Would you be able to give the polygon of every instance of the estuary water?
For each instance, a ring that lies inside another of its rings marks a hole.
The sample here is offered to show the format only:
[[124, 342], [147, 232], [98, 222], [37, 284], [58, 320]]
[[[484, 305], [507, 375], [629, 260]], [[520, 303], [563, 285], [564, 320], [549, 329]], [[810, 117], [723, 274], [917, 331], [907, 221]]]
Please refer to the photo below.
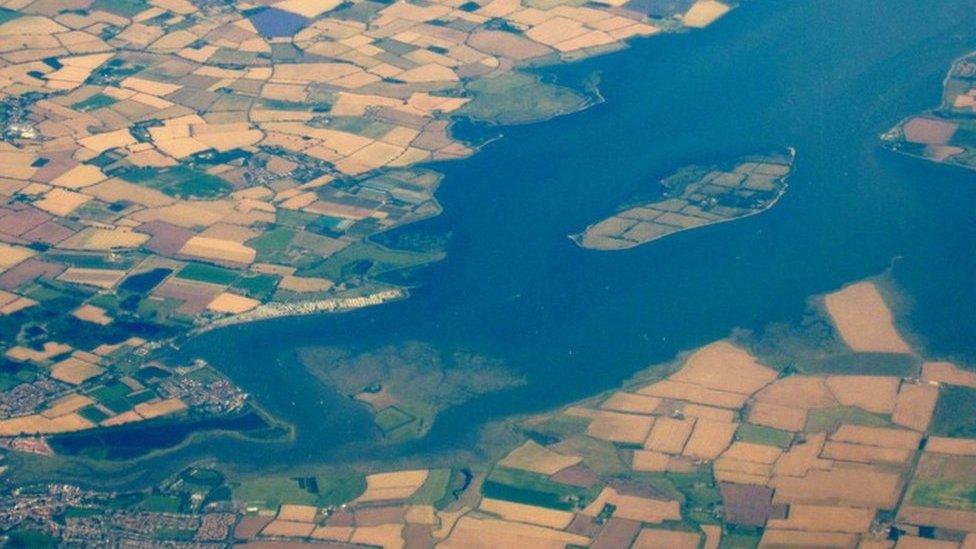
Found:
[[[894, 279], [912, 300], [906, 317], [917, 343], [934, 356], [971, 357], [976, 347], [975, 173], [891, 154], [878, 146], [878, 136], [909, 114], [934, 106], [940, 99], [941, 81], [952, 60], [976, 47], [976, 1], [886, 0], [749, 1], [706, 30], [637, 41], [627, 50], [543, 71], [563, 83], [579, 82], [598, 71], [603, 102], [585, 111], [538, 124], [489, 130], [505, 134], [470, 159], [432, 166], [446, 175], [438, 196], [445, 210], [441, 216], [401, 230], [451, 235], [447, 259], [423, 270], [409, 300], [346, 314], [280, 319], [209, 332], [186, 344], [187, 356], [204, 356], [253, 395], [271, 413], [296, 427], [295, 441], [281, 444], [249, 443], [209, 435], [153, 461], [168, 467], [207, 455], [244, 468], [316, 463], [469, 446], [483, 423], [512, 414], [548, 409], [614, 386], [639, 369], [729, 334], [736, 327], [752, 328], [801, 317], [808, 297], [884, 271], [895, 260]], [[332, 345], [364, 350], [412, 340], [500, 359], [526, 376], [527, 386], [477, 399], [440, 415], [428, 438], [407, 448], [377, 450], [370, 418], [361, 408], [318, 384], [290, 355], [300, 346]], [[789, 146], [797, 148], [795, 171], [781, 203], [763, 215], [680, 234], [627, 251], [601, 252], [580, 249], [567, 238], [681, 166], [722, 162]]]

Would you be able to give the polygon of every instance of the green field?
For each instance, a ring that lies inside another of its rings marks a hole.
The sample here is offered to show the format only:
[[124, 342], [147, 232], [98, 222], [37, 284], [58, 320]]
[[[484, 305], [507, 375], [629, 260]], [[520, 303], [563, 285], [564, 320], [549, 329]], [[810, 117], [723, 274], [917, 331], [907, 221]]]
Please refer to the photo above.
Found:
[[935, 435], [965, 438], [976, 437], [976, 389], [960, 386], [947, 386], [942, 387], [930, 428], [931, 433]]
[[189, 263], [175, 276], [178, 278], [221, 285], [228, 285], [235, 281], [238, 277], [238, 273], [232, 270], [203, 263]]
[[971, 511], [976, 509], [976, 483], [970, 483], [952, 480], [926, 480], [916, 482], [911, 499], [913, 504], [926, 507], [966, 510]]
[[317, 484], [317, 492], [310, 491], [307, 486], [302, 488], [297, 478], [279, 476], [247, 478], [242, 480], [232, 487], [234, 500], [246, 505], [254, 505], [267, 509], [276, 509], [282, 504], [296, 504], [322, 506], [338, 505], [350, 501], [365, 491], [365, 477], [357, 473], [331, 475], [318, 475], [314, 477]]
[[81, 112], [86, 112], [104, 107], [109, 106], [117, 102], [113, 97], [101, 93], [97, 93], [89, 97], [72, 105], [72, 108]]
[[542, 82], [539, 77], [523, 73], [511, 73], [491, 78], [481, 78], [471, 81], [466, 88], [474, 98], [457, 112], [461, 115], [477, 120], [498, 124], [514, 124], [534, 122], [582, 109], [588, 104], [588, 100], [583, 96], [568, 88]]
[[277, 226], [252, 239], [248, 240], [245, 244], [250, 247], [254, 248], [257, 252], [256, 260], [262, 262], [268, 262], [289, 263], [290, 261], [287, 252], [289, 246], [298, 231], [292, 228], [281, 226]]
[[815, 409], [809, 411], [805, 432], [831, 432], [842, 424], [847, 424], [880, 427], [888, 427], [892, 425], [889, 418], [883, 415], [872, 413], [857, 407], [849, 406], [838, 406], [833, 408]]
[[438, 260], [443, 257], [444, 253], [423, 253], [393, 250], [367, 242], [360, 242], [347, 247], [331, 256], [321, 263], [305, 268], [299, 268], [298, 274], [302, 276], [314, 276], [323, 277], [336, 281], [345, 279], [351, 276], [374, 276], [390, 271], [418, 266]]
[[280, 276], [269, 274], [252, 274], [248, 273], [243, 275], [234, 282], [231, 287], [242, 291], [246, 296], [258, 299], [264, 299], [270, 297], [273, 293], [280, 279]]
[[455, 472], [451, 469], [444, 468], [430, 470], [424, 484], [410, 497], [410, 503], [420, 505], [433, 505], [444, 498], [450, 485]]
[[803, 373], [813, 375], [836, 374], [848, 374], [855, 372], [860, 375], [892, 376], [905, 377], [917, 375], [921, 364], [921, 359], [917, 356], [905, 354], [873, 353], [848, 353], [820, 358], [797, 361], [796, 368]]
[[532, 472], [501, 467], [495, 467], [483, 485], [482, 492], [485, 497], [561, 510], [571, 510], [585, 506], [596, 497], [600, 490], [599, 486], [589, 489], [556, 483], [544, 475]]
[[790, 432], [768, 427], [745, 423], [740, 425], [736, 432], [736, 439], [744, 442], [776, 446], [783, 448], [789, 448], [794, 436]]
[[114, 175], [133, 183], [142, 184], [161, 191], [169, 195], [184, 198], [214, 198], [226, 195], [233, 189], [224, 179], [184, 166], [176, 166], [168, 169], [131, 168], [123, 170]]
[[140, 507], [143, 511], [165, 513], [179, 513], [183, 507], [183, 502], [179, 497], [161, 494], [154, 494], [149, 496], [141, 502]]
[[95, 0], [91, 6], [90, 10], [102, 10], [128, 17], [133, 16], [141, 12], [150, 7], [146, 0]]

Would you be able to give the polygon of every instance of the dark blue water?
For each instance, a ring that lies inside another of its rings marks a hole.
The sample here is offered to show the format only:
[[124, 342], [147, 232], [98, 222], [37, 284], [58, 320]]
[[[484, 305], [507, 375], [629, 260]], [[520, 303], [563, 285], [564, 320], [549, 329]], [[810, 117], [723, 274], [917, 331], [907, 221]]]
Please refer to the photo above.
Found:
[[[434, 167], [447, 175], [439, 193], [445, 214], [404, 230], [452, 234], [447, 259], [420, 276], [422, 286], [406, 301], [347, 314], [275, 320], [206, 334], [187, 345], [188, 355], [202, 354], [234, 378], [273, 414], [296, 425], [297, 440], [287, 445], [248, 445], [217, 438], [185, 448], [165, 459], [175, 462], [209, 454], [233, 464], [268, 466], [381, 456], [399, 452], [440, 450], [469, 445], [484, 422], [511, 414], [553, 407], [616, 385], [635, 371], [743, 328], [801, 317], [808, 297], [883, 271], [897, 258], [894, 280], [914, 301], [907, 318], [917, 342], [933, 355], [971, 356], [976, 348], [976, 305], [973, 206], [976, 195], [976, 174], [895, 155], [879, 148], [877, 136], [907, 115], [938, 103], [943, 75], [954, 58], [976, 47], [976, 1], [827, 0], [749, 2], [706, 31], [641, 40], [628, 50], [549, 71], [561, 82], [576, 82], [599, 70], [605, 102], [584, 112], [533, 125], [510, 128], [473, 158]], [[341, 345], [364, 350], [409, 339], [498, 358], [527, 375], [526, 388], [488, 396], [440, 415], [428, 439], [399, 450], [375, 450], [369, 417], [357, 406], [330, 393], [288, 356], [294, 348], [309, 345]], [[798, 149], [789, 190], [776, 207], [760, 216], [680, 234], [633, 250], [608, 253], [582, 250], [566, 238], [686, 163], [711, 164], [788, 146]]]

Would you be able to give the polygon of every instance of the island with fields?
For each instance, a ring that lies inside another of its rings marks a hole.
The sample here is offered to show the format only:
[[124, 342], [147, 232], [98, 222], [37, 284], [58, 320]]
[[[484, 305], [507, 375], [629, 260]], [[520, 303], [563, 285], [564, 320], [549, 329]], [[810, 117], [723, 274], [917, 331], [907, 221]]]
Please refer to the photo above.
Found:
[[731, 165], [718, 167], [688, 166], [661, 180], [662, 193], [660, 199], [628, 206], [609, 217], [589, 226], [580, 234], [570, 235], [571, 239], [583, 248], [598, 250], [621, 250], [635, 247], [683, 231], [758, 214], [774, 206], [786, 190], [786, 180], [792, 168], [795, 152], [791, 149], [785, 153], [761, 156], [748, 156]]
[[945, 78], [943, 85], [942, 100], [938, 107], [909, 117], [887, 132], [881, 137], [883, 146], [893, 151], [934, 161], [976, 170], [976, 51], [962, 57], [954, 62]]

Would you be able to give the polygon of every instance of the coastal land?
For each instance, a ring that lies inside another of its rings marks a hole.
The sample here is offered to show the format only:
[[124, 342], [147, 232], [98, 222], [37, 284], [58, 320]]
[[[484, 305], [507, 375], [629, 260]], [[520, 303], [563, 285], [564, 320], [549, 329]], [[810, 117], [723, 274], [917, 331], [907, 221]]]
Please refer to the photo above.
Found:
[[451, 123], [458, 118], [498, 124], [541, 120], [587, 107], [591, 98], [526, 71], [529, 67], [574, 60], [623, 47], [628, 39], [706, 26], [732, 7], [716, 0], [654, 4], [612, 1], [594, 3], [517, 1], [353, 3], [295, 0], [230, 3], [178, 0], [83, 0], [68, 2], [0, 0], [0, 347], [0, 436], [60, 434], [165, 418], [190, 418], [237, 411], [249, 396], [209, 367], [203, 388], [180, 389], [193, 365], [167, 362], [167, 352], [193, 334], [223, 326], [286, 316], [345, 311], [405, 298], [407, 290], [380, 277], [441, 260], [445, 253], [437, 243], [401, 250], [380, 244], [385, 232], [441, 213], [435, 194], [442, 175], [419, 164], [468, 157], [476, 148], [451, 136]]
[[661, 180], [660, 185], [663, 190], [661, 199], [630, 206], [570, 237], [575, 242], [583, 248], [598, 250], [619, 250], [631, 248], [684, 231], [759, 214], [773, 207], [787, 189], [786, 180], [793, 166], [795, 152], [791, 149], [783, 154], [746, 157], [731, 165], [723, 167], [688, 166]]
[[[108, 493], [62, 485], [5, 494], [0, 523], [18, 524], [13, 537], [79, 543], [181, 540], [222, 544], [311, 546], [473, 547], [491, 540], [491, 547], [813, 547], [967, 547], [976, 540], [976, 424], [973, 419], [976, 375], [951, 362], [926, 359], [902, 333], [891, 307], [891, 283], [885, 276], [862, 281], [810, 300], [806, 318], [752, 332], [741, 331], [637, 373], [622, 386], [553, 411], [503, 420], [484, 429], [475, 460], [451, 465], [418, 461], [401, 470], [351, 464], [326, 470], [298, 470], [284, 474], [242, 474], [222, 470], [219, 464], [193, 466], [147, 492]], [[353, 357], [328, 349], [310, 349], [305, 357], [342, 381], [410, 376], [404, 370], [431, 352], [416, 346]], [[52, 518], [17, 523], [33, 513]]]
[[943, 83], [942, 100], [938, 107], [909, 117], [881, 136], [883, 146], [894, 151], [930, 160], [976, 170], [976, 51], [962, 57], [953, 63]]

